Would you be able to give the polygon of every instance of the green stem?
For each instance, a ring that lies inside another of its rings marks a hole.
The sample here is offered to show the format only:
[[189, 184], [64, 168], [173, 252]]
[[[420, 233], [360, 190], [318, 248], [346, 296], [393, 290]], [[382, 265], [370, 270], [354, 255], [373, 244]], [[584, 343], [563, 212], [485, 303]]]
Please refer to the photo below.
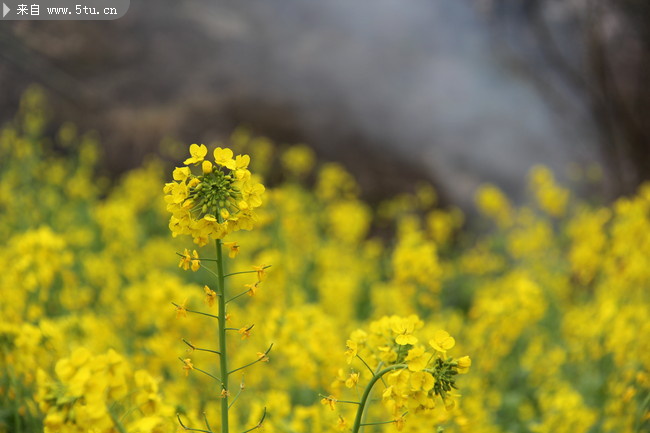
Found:
[[[202, 315], [213, 318], [218, 319], [218, 317], [214, 315], [211, 314], [198, 311], [185, 308], [184, 309], [185, 311], [191, 313]], [[173, 301], [172, 304], [173, 305], [178, 308], [181, 306]]]
[[250, 292], [250, 289], [248, 289], [229, 299], [225, 302], [227, 303], [231, 302], [239, 298], [240, 297], [245, 295]]
[[264, 352], [264, 356], [259, 357], [258, 359], [247, 364], [243, 366], [237, 368], [229, 372], [228, 374], [232, 374], [238, 371], [253, 365], [264, 360], [264, 357], [268, 355], [273, 346], [273, 344], [271, 344], [268, 349]]
[[374, 375], [366, 387], [362, 396], [356, 415], [354, 423], [352, 430], [352, 433], [358, 433], [363, 424], [361, 423], [366, 404], [370, 395], [372, 389], [375, 383], [382, 378], [385, 374], [394, 370], [403, 369], [409, 368], [406, 364], [396, 364], [385, 368]]
[[229, 433], [229, 408], [227, 390], [228, 392], [228, 375], [226, 335], [226, 314], [225, 291], [225, 280], [223, 267], [222, 246], [221, 238], [216, 240], [218, 293], [219, 293], [218, 302], [219, 311], [218, 316], [219, 333], [220, 371], [222, 389], [226, 391], [221, 399], [221, 414], [222, 418], [221, 427], [221, 433]]

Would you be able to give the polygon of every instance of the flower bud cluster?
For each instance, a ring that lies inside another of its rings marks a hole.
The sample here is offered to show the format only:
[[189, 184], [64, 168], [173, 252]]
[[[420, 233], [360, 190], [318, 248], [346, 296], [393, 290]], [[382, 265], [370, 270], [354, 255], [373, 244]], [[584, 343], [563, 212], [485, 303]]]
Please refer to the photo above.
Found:
[[[190, 235], [199, 246], [206, 245], [210, 239], [221, 239], [229, 233], [239, 230], [250, 230], [257, 218], [254, 210], [262, 204], [261, 197], [265, 189], [263, 185], [252, 179], [248, 167], [250, 160], [249, 155], [238, 155], [233, 158], [233, 151], [227, 148], [216, 148], [213, 153], [215, 163], [205, 159], [208, 151], [205, 145], [191, 144], [190, 149], [191, 157], [185, 160], [185, 167], [176, 168], [173, 173], [174, 181], [166, 184], [164, 190], [167, 209], [172, 215], [170, 219], [169, 227], [174, 236], [180, 235]], [[201, 164], [201, 174], [197, 175], [192, 173], [190, 166]]]

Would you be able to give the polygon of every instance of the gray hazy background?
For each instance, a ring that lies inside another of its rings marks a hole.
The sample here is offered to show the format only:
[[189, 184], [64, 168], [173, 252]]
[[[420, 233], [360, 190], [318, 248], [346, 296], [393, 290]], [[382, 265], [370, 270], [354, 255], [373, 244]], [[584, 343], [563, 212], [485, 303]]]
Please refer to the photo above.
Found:
[[568, 165], [602, 164], [605, 175], [603, 182], [577, 192], [610, 198], [629, 192], [650, 175], [650, 55], [650, 8], [645, 1], [455, 0], [402, 1], [392, 0], [255, 0], [251, 1], [135, 0], [123, 19], [103, 22], [0, 22], [0, 122], [13, 118], [21, 92], [31, 83], [39, 83], [49, 91], [56, 121], [73, 120], [82, 129], [98, 129], [106, 149], [105, 168], [114, 174], [137, 165], [167, 136], [185, 143], [210, 142], [225, 138], [240, 124], [282, 143], [306, 142], [324, 159], [341, 161], [358, 174], [367, 198], [374, 199], [409, 189], [417, 178], [433, 181], [447, 201], [467, 208], [478, 183], [494, 182], [518, 199], [525, 195], [525, 176], [532, 164], [547, 164], [565, 181]]

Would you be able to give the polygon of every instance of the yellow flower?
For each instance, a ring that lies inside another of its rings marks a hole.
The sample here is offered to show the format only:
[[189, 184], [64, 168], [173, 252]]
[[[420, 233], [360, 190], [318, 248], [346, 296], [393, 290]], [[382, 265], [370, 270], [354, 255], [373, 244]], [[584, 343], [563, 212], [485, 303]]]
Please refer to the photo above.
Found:
[[421, 371], [427, 366], [429, 359], [431, 355], [425, 352], [424, 347], [416, 347], [409, 350], [405, 360], [408, 366], [409, 370], [414, 372]]
[[235, 258], [239, 252], [239, 248], [240, 248], [237, 242], [224, 242], [223, 245], [228, 248], [229, 248], [229, 257], [231, 258]]
[[257, 287], [259, 283], [260, 282], [253, 284], [245, 284], [245, 288], [246, 286], [249, 290], [248, 291], [248, 295], [252, 297], [253, 296], [256, 294]]
[[184, 365], [182, 366], [185, 371], [186, 378], [189, 374], [190, 370], [193, 370], [194, 368], [190, 358], [187, 358], [183, 360]]
[[326, 406], [329, 406], [332, 411], [336, 410], [335, 409], [335, 405], [337, 401], [331, 394], [330, 396], [322, 398], [320, 403]]
[[457, 360], [458, 368], [458, 373], [463, 374], [468, 372], [471, 365], [471, 360], [469, 356], [463, 356]]
[[247, 170], [250, 160], [249, 155], [239, 155], [233, 160], [232, 150], [219, 148], [214, 151], [216, 163], [222, 167], [216, 171], [211, 161], [203, 161], [208, 149], [204, 146], [190, 145], [190, 157], [185, 164], [201, 164], [202, 175], [194, 175], [188, 167], [178, 168], [173, 172], [174, 181], [166, 184], [163, 190], [167, 209], [171, 214], [169, 227], [174, 237], [181, 235], [190, 235], [198, 245], [204, 246], [212, 239], [222, 239], [228, 234], [235, 231], [252, 229], [257, 219], [256, 208], [262, 205], [262, 197], [265, 187], [251, 179], [251, 173]]
[[435, 383], [435, 379], [430, 373], [422, 371], [417, 371], [412, 374], [410, 378], [411, 382], [411, 389], [414, 391], [418, 391], [422, 390], [425, 391], [429, 391], [434, 388]]
[[199, 145], [195, 144], [191, 144], [189, 149], [191, 157], [185, 160], [184, 164], [188, 165], [193, 164], [197, 164], [202, 162], [207, 154], [207, 148], [204, 144]]
[[182, 317], [187, 317], [187, 313], [186, 306], [185, 307], [187, 300], [186, 298], [181, 305], [176, 305], [176, 318], [178, 319]]
[[205, 297], [205, 301], [207, 305], [211, 307], [213, 306], [216, 299], [216, 294], [217, 293], [212, 290], [206, 285], [204, 287]]
[[347, 340], [346, 345], [346, 353], [345, 351], [346, 359], [346, 360], [349, 365], [356, 356], [357, 356], [358, 350], [358, 344], [356, 341], [352, 340]]
[[212, 173], [213, 169], [213, 166], [211, 162], [207, 160], [206, 160], [202, 162], [202, 170], [203, 174], [207, 174]]
[[349, 377], [346, 379], [345, 384], [347, 388], [352, 388], [358, 384], [360, 374], [358, 373], [351, 373]]
[[395, 317], [391, 324], [391, 328], [394, 333], [398, 334], [395, 339], [395, 342], [399, 345], [412, 345], [417, 344], [418, 340], [415, 336], [411, 335], [415, 328], [416, 321], [413, 317], [405, 318], [401, 318]]
[[230, 392], [228, 390], [224, 389], [221, 390], [220, 396], [221, 398], [225, 398], [230, 396]]
[[252, 325], [248, 327], [243, 327], [238, 330], [238, 334], [239, 332], [241, 335], [241, 339], [243, 340], [249, 338], [250, 336], [251, 331], [254, 325]]
[[250, 162], [250, 158], [249, 155], [237, 155], [234, 160], [229, 161], [226, 163], [226, 167], [232, 170], [242, 171], [247, 169]]
[[418, 341], [417, 337], [414, 336], [409, 334], [400, 334], [395, 338], [395, 342], [399, 345], [413, 345], [417, 343]]
[[226, 166], [233, 157], [233, 151], [228, 148], [224, 148], [218, 147], [214, 150], [213, 155], [216, 163], [222, 166]]
[[339, 419], [337, 423], [337, 428], [340, 432], [341, 431], [347, 430], [348, 425], [346, 420], [340, 415], [339, 414]]
[[431, 347], [440, 352], [444, 353], [455, 346], [455, 339], [449, 335], [449, 333], [443, 330], [439, 330], [434, 333], [433, 339], [429, 341]]
[[187, 167], [177, 167], [173, 172], [173, 179], [177, 181], [181, 181], [183, 182], [190, 176], [191, 172], [189, 168]]
[[200, 262], [198, 252], [194, 249], [191, 255], [188, 249], [185, 249], [182, 257], [179, 263], [179, 267], [181, 267], [185, 270], [192, 269], [192, 271], [197, 271], [200, 267]]
[[265, 276], [265, 265], [261, 265], [259, 266], [253, 266], [253, 270], [254, 270], [257, 272], [258, 282], [261, 282]]
[[400, 431], [402, 430], [404, 426], [405, 420], [404, 416], [400, 416], [400, 417], [394, 420], [397, 430]]

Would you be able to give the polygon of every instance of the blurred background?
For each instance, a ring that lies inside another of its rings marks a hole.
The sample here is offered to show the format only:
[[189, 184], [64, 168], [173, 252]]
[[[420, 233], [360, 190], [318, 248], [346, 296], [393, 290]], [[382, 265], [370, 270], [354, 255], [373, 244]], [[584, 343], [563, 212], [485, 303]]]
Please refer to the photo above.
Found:
[[425, 0], [320, 1], [292, 0], [215, 1], [133, 0], [128, 15], [116, 21], [52, 22], [7, 21], [0, 24], [0, 124], [13, 119], [21, 95], [30, 84], [39, 83], [48, 93], [55, 126], [71, 119], [83, 130], [98, 130], [104, 150], [103, 170], [115, 175], [140, 165], [147, 154], [156, 153], [163, 139], [210, 144], [225, 139], [240, 125], [280, 143], [307, 143], [324, 160], [340, 161], [358, 176], [365, 199], [371, 202], [412, 188], [415, 179], [433, 182], [445, 202], [467, 209], [479, 183], [493, 182], [516, 200], [525, 194], [525, 175], [533, 164], [546, 164], [582, 195], [610, 199], [633, 191], [650, 173], [650, 4], [645, 0]]

